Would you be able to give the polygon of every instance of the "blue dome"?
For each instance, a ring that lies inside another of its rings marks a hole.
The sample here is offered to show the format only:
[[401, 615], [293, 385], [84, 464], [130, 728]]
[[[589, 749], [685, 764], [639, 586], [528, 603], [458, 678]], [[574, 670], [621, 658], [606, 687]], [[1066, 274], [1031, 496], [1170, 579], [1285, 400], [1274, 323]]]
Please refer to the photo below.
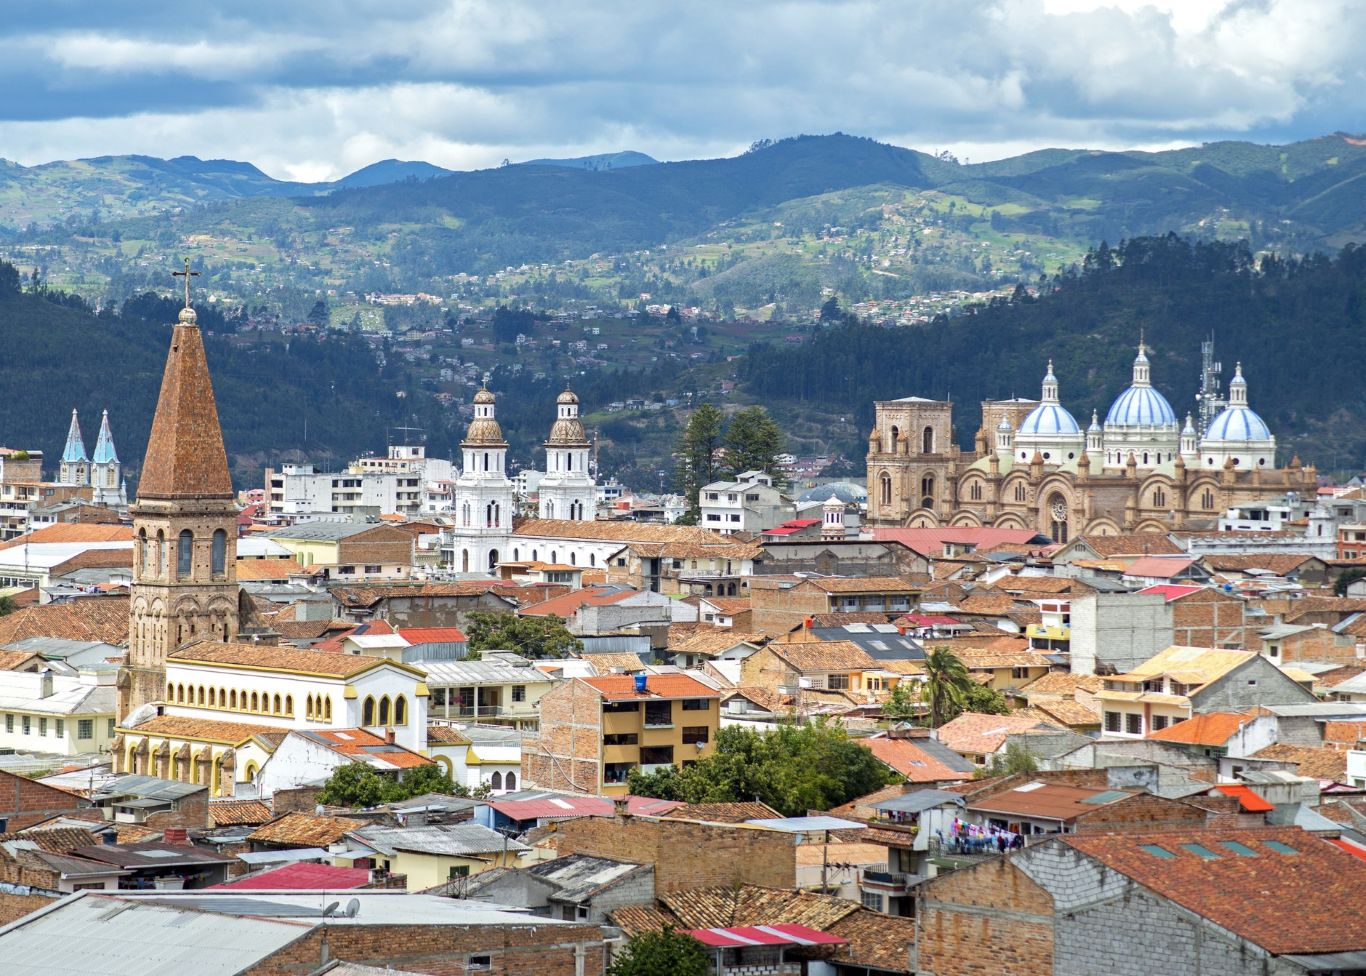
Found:
[[1121, 427], [1175, 427], [1178, 421], [1171, 406], [1162, 394], [1148, 386], [1131, 386], [1115, 400], [1107, 414], [1105, 425]]
[[1044, 403], [1034, 409], [1024, 420], [1019, 428], [1018, 435], [1026, 437], [1037, 436], [1078, 435], [1081, 431], [1075, 419], [1066, 408], [1056, 404]]
[[1231, 406], [1224, 409], [1212, 422], [1205, 436], [1205, 440], [1214, 441], [1269, 441], [1272, 437], [1269, 429], [1257, 413], [1245, 406]]

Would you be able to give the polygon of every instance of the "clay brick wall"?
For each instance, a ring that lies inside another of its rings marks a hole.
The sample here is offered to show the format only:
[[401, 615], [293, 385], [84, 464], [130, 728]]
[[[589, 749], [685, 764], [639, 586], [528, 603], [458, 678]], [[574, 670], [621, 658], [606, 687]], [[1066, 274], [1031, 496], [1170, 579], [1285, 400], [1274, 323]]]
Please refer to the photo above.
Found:
[[751, 884], [780, 888], [796, 887], [796, 845], [792, 835], [755, 828], [627, 816], [623, 817], [586, 817], [559, 824], [556, 849], [560, 856], [580, 853], [655, 865], [655, 889], [660, 892], [715, 885]]
[[1210, 815], [1205, 811], [1179, 801], [1144, 793], [1078, 816], [1075, 822], [1076, 832], [1157, 829], [1204, 826]]
[[1199, 647], [1253, 649], [1259, 645], [1255, 627], [1249, 628], [1246, 624], [1243, 601], [1210, 588], [1175, 601], [1172, 606], [1174, 635], [1173, 644]]
[[88, 801], [72, 794], [5, 771], [0, 771], [0, 819], [3, 823], [3, 829], [11, 832], [23, 829], [58, 815], [73, 813], [89, 806]]
[[275, 791], [270, 800], [271, 809], [274, 815], [279, 816], [286, 813], [301, 812], [313, 814], [317, 805], [317, 799], [321, 791], [321, 787], [306, 786], [293, 789]]
[[1053, 907], [1051, 898], [1040, 886], [1014, 868], [1007, 856], [947, 875], [922, 887], [918, 905], [917, 972], [923, 976], [992, 976], [1006, 972], [1014, 976], [1052, 976], [1054, 945]]
[[535, 734], [523, 740], [522, 766], [525, 786], [598, 794], [599, 790], [599, 759], [601, 747], [601, 698], [593, 688], [579, 681], [569, 681], [546, 693], [539, 701], [540, 723]]
[[6, 893], [0, 893], [0, 925], [5, 925], [17, 920], [58, 900], [57, 898], [43, 895], [21, 895]]
[[1275, 642], [1280, 645], [1282, 663], [1295, 663], [1304, 661], [1349, 664], [1358, 662], [1355, 639], [1337, 635], [1325, 627], [1290, 636]]
[[206, 789], [176, 802], [177, 810], [150, 814], [146, 820], [146, 826], [155, 830], [163, 830], [168, 827], [184, 827], [190, 829], [204, 829], [212, 826], [208, 805], [209, 801], [208, 790]]
[[603, 976], [604, 954], [601, 930], [595, 926], [546, 926], [323, 925], [244, 972], [244, 976], [303, 976], [334, 959], [402, 970], [411, 969], [438, 976], [465, 974], [470, 955], [489, 956], [490, 968], [477, 971], [495, 976], [576, 976], [576, 954], [583, 957], [583, 976]]
[[756, 585], [752, 579], [750, 588], [751, 604], [751, 626], [762, 633], [777, 634], [784, 633], [801, 624], [807, 616], [829, 612], [829, 602], [826, 594], [812, 586], [801, 584], [782, 589], [776, 585]]

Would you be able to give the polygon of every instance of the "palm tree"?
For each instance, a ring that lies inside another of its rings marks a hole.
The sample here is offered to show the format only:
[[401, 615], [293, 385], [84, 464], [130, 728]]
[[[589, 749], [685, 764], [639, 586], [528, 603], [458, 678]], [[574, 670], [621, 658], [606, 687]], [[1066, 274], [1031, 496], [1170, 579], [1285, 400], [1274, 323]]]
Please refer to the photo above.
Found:
[[952, 717], [952, 712], [961, 709], [971, 679], [963, 661], [948, 648], [942, 646], [932, 650], [927, 654], [923, 664], [929, 696], [929, 716], [931, 728], [937, 727]]

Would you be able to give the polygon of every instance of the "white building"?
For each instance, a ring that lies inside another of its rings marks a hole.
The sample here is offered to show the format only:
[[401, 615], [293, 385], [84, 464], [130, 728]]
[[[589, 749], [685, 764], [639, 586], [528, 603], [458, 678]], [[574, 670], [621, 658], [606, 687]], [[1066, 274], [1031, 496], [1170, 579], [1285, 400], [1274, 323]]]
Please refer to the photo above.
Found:
[[280, 470], [266, 469], [267, 513], [273, 517], [313, 513], [334, 513], [342, 515], [361, 515], [371, 512], [417, 516], [425, 511], [430, 497], [439, 498], [440, 490], [430, 491], [434, 484], [454, 478], [453, 464], [447, 459], [428, 458], [422, 445], [390, 445], [386, 457], [357, 458], [342, 472], [321, 472], [312, 464], [283, 465]]
[[515, 509], [513, 486], [506, 469], [508, 447], [496, 418], [496, 398], [489, 390], [481, 388], [474, 397], [474, 416], [462, 445], [462, 471], [455, 483], [449, 566], [461, 572], [491, 572], [502, 559], [506, 558]]
[[734, 481], [715, 482], [702, 487], [700, 494], [700, 526], [726, 534], [737, 532], [758, 533], [781, 524], [795, 517], [795, 506], [791, 499], [773, 486], [772, 476], [763, 471], [751, 470], [739, 474]]
[[268, 801], [277, 791], [294, 789], [326, 779], [340, 767], [353, 763], [360, 763], [383, 775], [401, 780], [407, 771], [433, 765], [433, 760], [419, 753], [399, 746], [383, 735], [364, 729], [295, 730], [289, 733], [262, 766], [256, 780], [259, 796]]
[[539, 518], [575, 521], [593, 521], [596, 516], [596, 486], [589, 469], [591, 447], [579, 416], [579, 398], [568, 388], [557, 397], [557, 415], [546, 441], [546, 471], [538, 486]]
[[71, 756], [108, 750], [113, 740], [116, 703], [115, 670], [107, 669], [102, 671], [81, 671], [75, 674], [58, 674], [50, 670], [0, 670], [0, 748], [17, 752]]

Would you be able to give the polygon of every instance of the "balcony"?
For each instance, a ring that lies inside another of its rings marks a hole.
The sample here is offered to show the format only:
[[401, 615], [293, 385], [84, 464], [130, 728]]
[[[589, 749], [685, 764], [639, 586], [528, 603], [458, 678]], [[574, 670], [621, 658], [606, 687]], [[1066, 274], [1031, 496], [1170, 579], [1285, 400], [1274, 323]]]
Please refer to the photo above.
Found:
[[638, 767], [643, 774], [650, 774], [672, 769], [674, 764], [669, 761], [664, 763], [654, 763], [650, 764], [642, 763]]
[[896, 896], [906, 894], [911, 888], [925, 880], [925, 876], [898, 872], [866, 870], [862, 872], [861, 887], [867, 890], [886, 893]]

